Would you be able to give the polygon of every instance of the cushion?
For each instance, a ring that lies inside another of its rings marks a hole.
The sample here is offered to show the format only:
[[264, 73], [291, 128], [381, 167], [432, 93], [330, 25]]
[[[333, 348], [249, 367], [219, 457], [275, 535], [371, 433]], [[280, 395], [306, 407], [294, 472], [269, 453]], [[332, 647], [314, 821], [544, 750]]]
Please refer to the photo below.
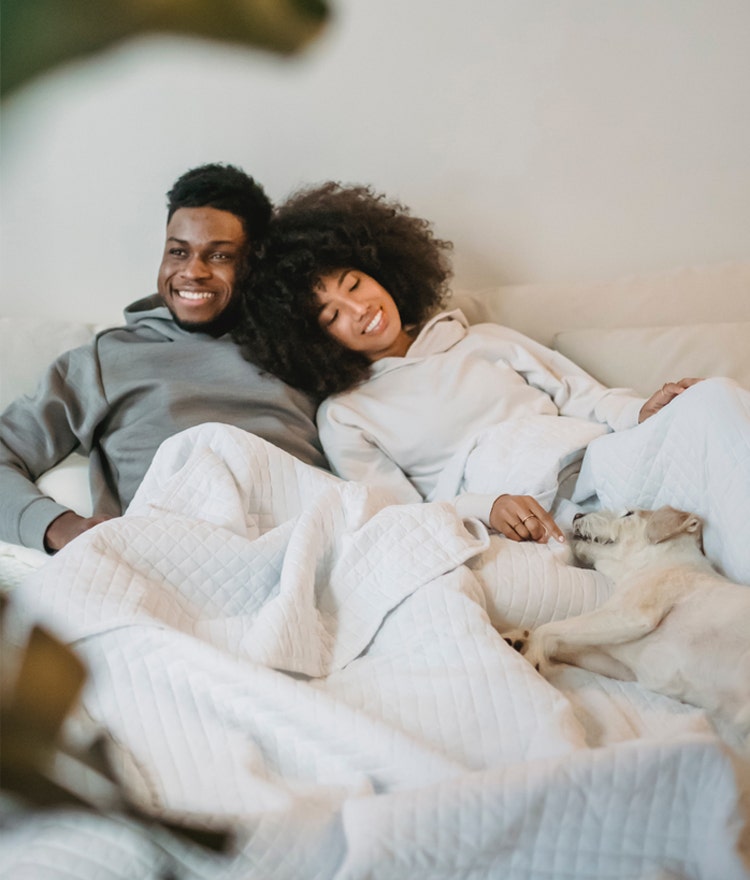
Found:
[[492, 321], [511, 327], [548, 346], [553, 346], [555, 334], [578, 329], [688, 325], [700, 323], [750, 321], [750, 261], [674, 269], [663, 272], [628, 276], [610, 281], [593, 283], [550, 283], [506, 285], [481, 291], [457, 292], [453, 302], [465, 311], [470, 322]]
[[554, 339], [554, 347], [608, 386], [632, 388], [644, 396], [649, 396], [666, 381], [688, 377], [729, 376], [750, 390], [750, 320], [733, 323], [713, 323], [666, 327], [631, 327], [612, 329], [583, 329], [557, 333]]
[[93, 324], [34, 318], [0, 317], [0, 410], [4, 409], [11, 401], [22, 394], [32, 392], [44, 371], [58, 355], [70, 349], [86, 343], [92, 338], [97, 328]]
[[79, 514], [87, 517], [92, 515], [92, 504], [90, 494], [88, 478], [88, 459], [80, 454], [73, 453], [38, 479], [37, 485], [43, 493], [53, 498], [59, 503], [73, 510]]

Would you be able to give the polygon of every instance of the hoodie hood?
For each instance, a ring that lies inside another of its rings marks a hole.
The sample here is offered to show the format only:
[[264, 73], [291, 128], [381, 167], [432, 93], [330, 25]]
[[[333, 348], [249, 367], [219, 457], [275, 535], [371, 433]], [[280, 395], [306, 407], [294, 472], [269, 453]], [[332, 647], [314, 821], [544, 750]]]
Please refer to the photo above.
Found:
[[404, 357], [387, 357], [376, 361], [372, 364], [370, 376], [374, 377], [398, 368], [412, 361], [447, 351], [463, 339], [467, 334], [469, 327], [469, 323], [460, 308], [446, 312], [442, 312], [436, 315], [427, 322], [421, 330]]
[[420, 357], [446, 351], [465, 337], [469, 328], [469, 323], [462, 311], [458, 308], [450, 311], [437, 314], [426, 323], [409, 349], [407, 356], [412, 357]]

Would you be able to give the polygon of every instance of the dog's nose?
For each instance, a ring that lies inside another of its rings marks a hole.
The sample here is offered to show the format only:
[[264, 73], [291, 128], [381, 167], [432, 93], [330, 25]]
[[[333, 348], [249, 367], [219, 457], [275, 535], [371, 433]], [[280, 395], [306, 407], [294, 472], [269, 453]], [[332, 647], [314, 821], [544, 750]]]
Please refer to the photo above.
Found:
[[575, 522], [579, 519], [583, 517], [584, 515], [583, 513], [577, 512], [579, 513], [575, 513], [572, 519], [573, 522]]

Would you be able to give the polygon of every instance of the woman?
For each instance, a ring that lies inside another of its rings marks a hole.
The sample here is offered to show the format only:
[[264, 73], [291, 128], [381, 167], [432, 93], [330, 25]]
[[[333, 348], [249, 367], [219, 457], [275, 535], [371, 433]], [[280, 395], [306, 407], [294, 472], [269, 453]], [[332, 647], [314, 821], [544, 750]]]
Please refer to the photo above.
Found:
[[489, 526], [514, 541], [565, 539], [554, 518], [570, 496], [586, 445], [603, 434], [632, 427], [655, 414], [699, 379], [667, 383], [646, 401], [626, 390], [605, 388], [569, 360], [517, 332], [492, 324], [470, 326], [460, 311], [442, 311], [450, 278], [449, 243], [435, 238], [428, 222], [412, 216], [405, 207], [365, 187], [329, 183], [299, 192], [278, 210], [262, 260], [256, 266], [244, 299], [244, 320], [236, 334], [248, 357], [291, 384], [324, 399], [317, 416], [322, 443], [334, 471], [342, 477], [384, 486], [403, 502], [454, 499], [461, 515], [477, 515]]

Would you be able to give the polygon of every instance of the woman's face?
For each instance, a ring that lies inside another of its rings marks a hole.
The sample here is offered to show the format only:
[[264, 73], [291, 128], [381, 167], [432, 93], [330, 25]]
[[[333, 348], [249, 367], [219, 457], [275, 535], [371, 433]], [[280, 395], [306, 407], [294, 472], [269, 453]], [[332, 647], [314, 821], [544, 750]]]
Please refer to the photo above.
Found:
[[412, 339], [403, 328], [398, 308], [389, 293], [369, 275], [354, 269], [341, 269], [321, 277], [316, 293], [320, 309], [318, 316], [319, 324], [328, 334], [350, 350], [361, 352], [372, 362], [388, 356], [405, 356]]

